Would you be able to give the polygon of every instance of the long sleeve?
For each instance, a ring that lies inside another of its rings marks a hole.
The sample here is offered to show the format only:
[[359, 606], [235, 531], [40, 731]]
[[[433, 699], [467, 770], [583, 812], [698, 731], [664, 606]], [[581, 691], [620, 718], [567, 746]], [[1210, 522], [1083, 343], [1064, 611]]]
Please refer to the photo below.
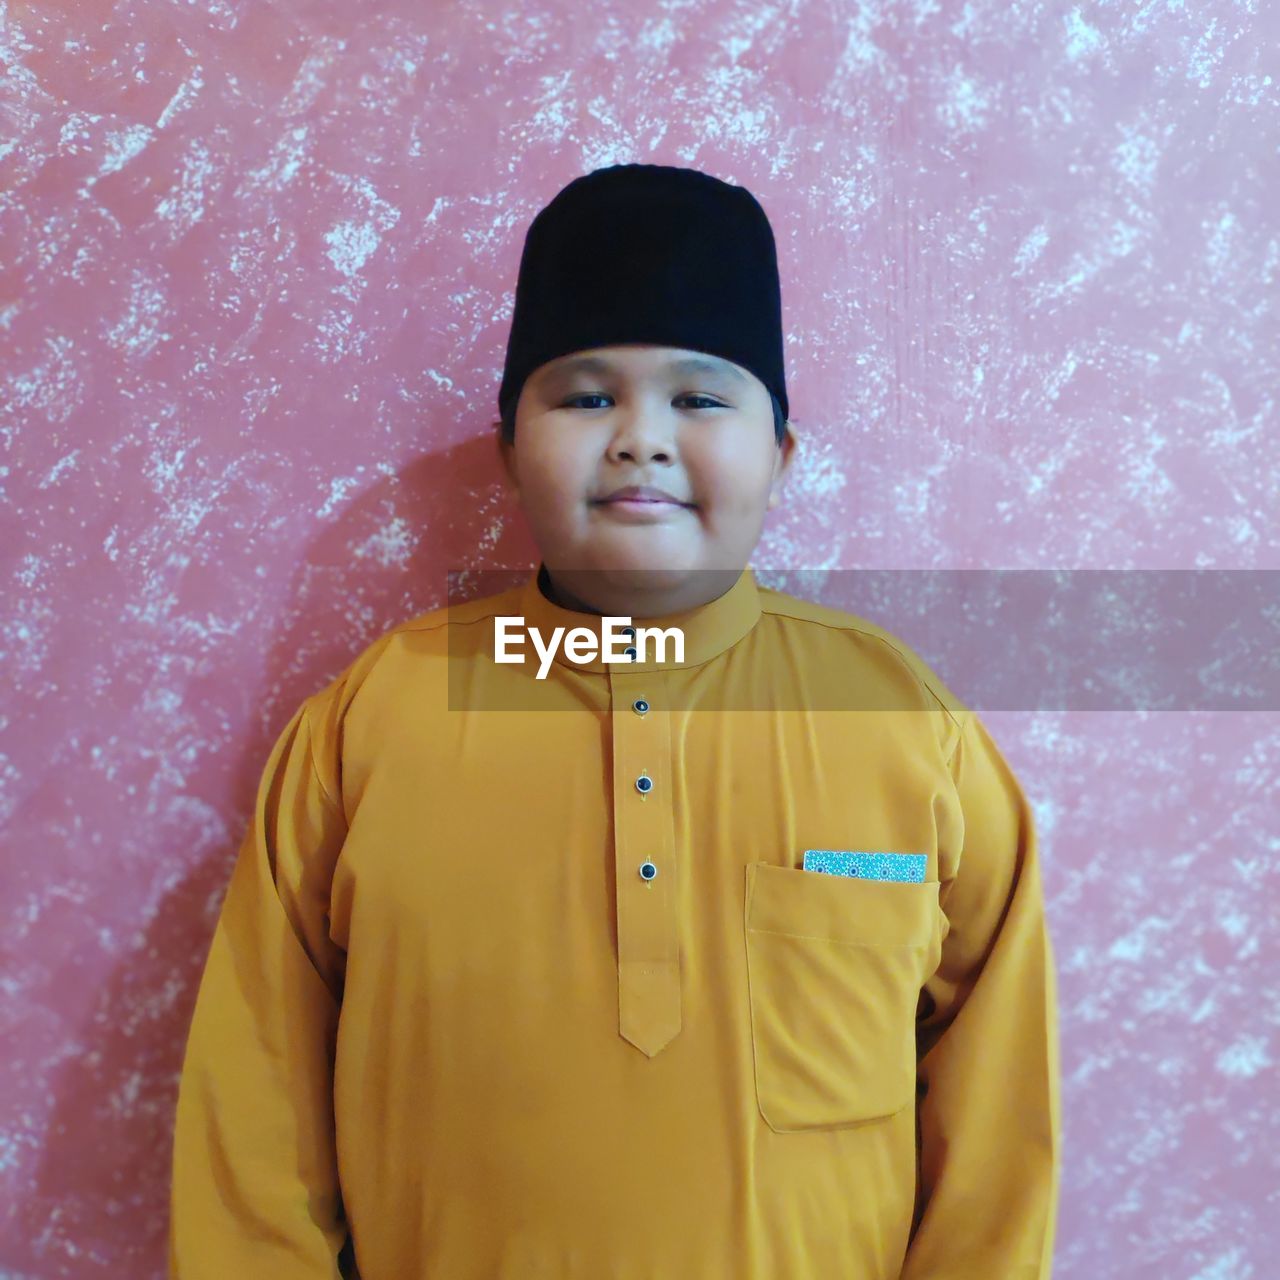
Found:
[[169, 1263], [171, 1280], [329, 1280], [340, 1275], [338, 1257], [347, 1236], [337, 1172], [333, 1099], [333, 1062], [346, 956], [329, 940], [326, 924], [332, 868], [346, 833], [334, 777], [326, 787], [317, 769], [306, 700], [276, 740], [258, 786], [254, 813], [236, 860], [200, 983], [187, 1042], [177, 1104], [172, 1169]]
[[940, 901], [945, 917], [941, 962], [922, 992], [918, 1021], [918, 1186], [912, 1234], [900, 1276], [904, 1280], [1050, 1280], [1059, 1183], [1061, 1127], [1055, 971], [1044, 911], [1033, 815], [1017, 781], [978, 717], [966, 710], [950, 763], [964, 827], [959, 857], [940, 867]]

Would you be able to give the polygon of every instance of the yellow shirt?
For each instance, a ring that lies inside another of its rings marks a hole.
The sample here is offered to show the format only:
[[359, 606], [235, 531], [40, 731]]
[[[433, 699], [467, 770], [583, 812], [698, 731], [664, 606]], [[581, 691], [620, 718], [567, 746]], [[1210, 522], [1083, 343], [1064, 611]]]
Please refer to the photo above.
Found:
[[[543, 595], [540, 570], [509, 591], [420, 615], [388, 630], [293, 714], [269, 757], [204, 967], [180, 1081], [173, 1168], [169, 1274], [182, 1280], [416, 1280], [1039, 1280], [1050, 1276], [1060, 1149], [1056, 991], [1032, 817], [1018, 782], [979, 721], [900, 640], [863, 619], [759, 586], [750, 567], [718, 600], [661, 621], [684, 628], [685, 661], [575, 662], [562, 646], [542, 681], [537, 667], [495, 662], [495, 616], [517, 616], [549, 638], [556, 626], [602, 629], [600, 617], [559, 607]], [[927, 854], [923, 882], [881, 880], [802, 869], [805, 849]]]

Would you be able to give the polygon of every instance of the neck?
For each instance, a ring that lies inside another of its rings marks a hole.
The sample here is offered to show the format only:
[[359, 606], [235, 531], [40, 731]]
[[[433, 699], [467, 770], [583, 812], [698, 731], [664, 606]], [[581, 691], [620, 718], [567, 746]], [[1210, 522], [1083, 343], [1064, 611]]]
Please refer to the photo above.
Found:
[[549, 601], [568, 610], [604, 616], [625, 616], [639, 620], [659, 618], [693, 609], [719, 598], [737, 582], [743, 570], [701, 570], [686, 574], [684, 580], [673, 583], [665, 571], [632, 571], [621, 576], [623, 581], [616, 581], [613, 575], [599, 571], [558, 571], [554, 574], [543, 564], [538, 573], [538, 586]]

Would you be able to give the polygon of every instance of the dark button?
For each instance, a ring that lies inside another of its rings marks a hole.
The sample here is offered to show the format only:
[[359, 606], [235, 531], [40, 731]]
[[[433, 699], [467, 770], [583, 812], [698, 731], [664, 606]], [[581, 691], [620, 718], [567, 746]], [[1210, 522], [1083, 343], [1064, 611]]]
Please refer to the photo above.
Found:
[[636, 635], [636, 630], [634, 627], [628, 626], [626, 627], [620, 628], [621, 633], [632, 636]]
[[628, 655], [630, 660], [636, 660], [637, 650], [634, 646], [629, 646], [624, 649], [624, 653]]
[[635, 784], [637, 790], [643, 794], [648, 793], [652, 788], [654, 784], [651, 778], [642, 775], [636, 779]]
[[647, 881], [651, 881], [657, 874], [657, 867], [650, 861], [646, 860], [639, 868], [640, 876]]
[[637, 714], [642, 715], [646, 713], [649, 709], [649, 703], [645, 700], [641, 698], [634, 701], [632, 705], [633, 709]]

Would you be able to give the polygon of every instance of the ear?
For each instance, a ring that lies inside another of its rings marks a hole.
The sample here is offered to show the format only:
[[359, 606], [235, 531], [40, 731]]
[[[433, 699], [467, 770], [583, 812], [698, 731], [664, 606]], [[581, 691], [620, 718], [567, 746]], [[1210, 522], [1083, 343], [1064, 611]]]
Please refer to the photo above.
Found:
[[778, 446], [773, 480], [767, 505], [768, 510], [774, 508], [781, 499], [781, 490], [787, 474], [794, 460], [796, 442], [789, 420], [783, 439]]

